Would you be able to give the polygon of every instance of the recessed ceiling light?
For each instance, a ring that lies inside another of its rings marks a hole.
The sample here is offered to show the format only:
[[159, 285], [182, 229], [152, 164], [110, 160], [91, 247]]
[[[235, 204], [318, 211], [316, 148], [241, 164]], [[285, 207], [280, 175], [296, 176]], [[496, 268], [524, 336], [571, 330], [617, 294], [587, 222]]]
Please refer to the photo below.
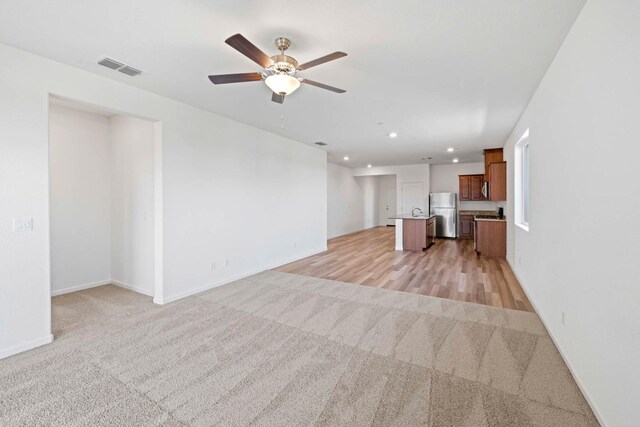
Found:
[[455, 149], [451, 147], [447, 149], [447, 152], [453, 152], [454, 150]]
[[373, 165], [369, 164], [368, 163], [367, 168], [371, 168], [372, 166]]
[[391, 132], [387, 135], [391, 138], [395, 138], [399, 135], [395, 132]]
[[458, 163], [459, 159], [455, 158], [453, 159], [453, 163]]
[[349, 157], [348, 156], [344, 156], [343, 160], [344, 159], [346, 161], [350, 160], [349, 159]]

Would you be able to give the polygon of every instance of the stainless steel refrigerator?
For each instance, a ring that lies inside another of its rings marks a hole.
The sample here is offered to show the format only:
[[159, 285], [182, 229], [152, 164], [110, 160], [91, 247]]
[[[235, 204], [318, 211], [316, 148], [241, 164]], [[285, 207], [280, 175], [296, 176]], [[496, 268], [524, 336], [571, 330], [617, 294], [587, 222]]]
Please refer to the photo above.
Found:
[[430, 193], [429, 200], [430, 214], [436, 216], [436, 236], [438, 237], [457, 238], [457, 193]]

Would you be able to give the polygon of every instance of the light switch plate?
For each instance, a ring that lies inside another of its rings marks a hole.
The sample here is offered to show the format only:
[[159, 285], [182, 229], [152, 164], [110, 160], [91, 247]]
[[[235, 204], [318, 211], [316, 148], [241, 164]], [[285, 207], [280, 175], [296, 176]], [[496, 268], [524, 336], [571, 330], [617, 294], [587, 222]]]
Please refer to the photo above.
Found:
[[26, 218], [18, 218], [13, 220], [13, 228], [14, 232], [28, 231], [32, 231], [33, 229], [33, 220], [34, 219], [25, 217]]

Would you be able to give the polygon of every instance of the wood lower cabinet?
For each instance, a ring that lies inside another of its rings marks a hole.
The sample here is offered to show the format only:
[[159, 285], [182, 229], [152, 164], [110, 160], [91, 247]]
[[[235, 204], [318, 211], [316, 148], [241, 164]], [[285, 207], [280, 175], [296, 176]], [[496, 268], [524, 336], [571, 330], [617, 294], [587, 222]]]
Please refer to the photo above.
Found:
[[484, 181], [484, 174], [476, 174], [474, 175], [459, 175], [459, 197], [460, 201], [477, 201], [484, 200], [482, 192], [482, 188]]
[[427, 248], [433, 244], [435, 244], [436, 236], [436, 218], [435, 217], [428, 219], [426, 222], [426, 246]]
[[436, 217], [425, 219], [407, 219], [403, 220], [403, 250], [414, 251], [421, 251], [435, 243], [436, 235]]
[[416, 251], [422, 251], [426, 246], [426, 227], [427, 219], [403, 219], [403, 250]]
[[460, 215], [460, 226], [459, 239], [473, 239], [474, 235], [474, 215]]
[[506, 256], [506, 221], [476, 221], [475, 224], [476, 233], [475, 238], [475, 248], [478, 253], [483, 256], [500, 258]]

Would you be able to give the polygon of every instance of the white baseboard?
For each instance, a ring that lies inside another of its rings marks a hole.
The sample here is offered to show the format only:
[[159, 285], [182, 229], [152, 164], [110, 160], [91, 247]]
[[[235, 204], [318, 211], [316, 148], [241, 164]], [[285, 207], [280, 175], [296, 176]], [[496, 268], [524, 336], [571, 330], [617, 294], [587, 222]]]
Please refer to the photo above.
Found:
[[138, 293], [152, 297], [154, 296], [152, 292], [147, 291], [126, 283], [112, 279], [109, 283], [122, 288]]
[[337, 235], [329, 236], [326, 238], [329, 240], [335, 239], [337, 238], [346, 236], [352, 234], [357, 233], [364, 230], [365, 229], [358, 229], [360, 230], [345, 232], [347, 233], [342, 233]]
[[51, 292], [51, 296], [61, 295], [77, 291], [91, 288], [106, 285], [112, 283], [111, 280], [104, 280], [100, 281], [69, 287], [63, 289], [57, 290]]
[[154, 298], [154, 303], [162, 305], [170, 303], [226, 284], [238, 280], [257, 274], [266, 270], [269, 270], [320, 253], [324, 252], [328, 249], [325, 247], [320, 249], [314, 250], [304, 254], [284, 259], [270, 265], [228, 278], [194, 289], [190, 290], [171, 296], [163, 298]]
[[372, 226], [363, 228], [356, 230], [343, 233], [338, 235], [330, 236], [327, 237], [328, 240], [346, 236], [352, 234], [358, 233], [362, 231], [368, 230], [373, 228], [382, 227], [386, 227], [386, 225], [374, 225]]
[[524, 292], [544, 326], [546, 330], [560, 354], [563, 360], [567, 366], [571, 374], [590, 407], [601, 426], [607, 427], [599, 413], [595, 404], [588, 393], [574, 369], [569, 359], [550, 330], [544, 318], [539, 314], [541, 313], [536, 306], [534, 301], [529, 293], [526, 286], [511, 262], [507, 256], [507, 262], [520, 284]]
[[49, 335], [33, 340], [25, 342], [16, 346], [6, 349], [0, 351], [0, 360], [10, 356], [32, 349], [43, 345], [51, 343], [53, 340], [53, 335], [49, 333]]

